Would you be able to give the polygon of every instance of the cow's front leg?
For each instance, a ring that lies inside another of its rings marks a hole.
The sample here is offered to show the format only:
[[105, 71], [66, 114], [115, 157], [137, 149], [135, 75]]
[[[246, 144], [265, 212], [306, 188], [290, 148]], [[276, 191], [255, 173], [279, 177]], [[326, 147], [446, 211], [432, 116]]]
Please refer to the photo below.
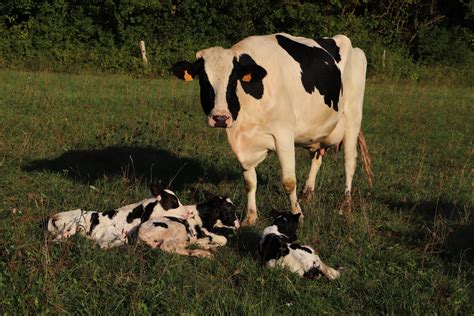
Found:
[[275, 137], [277, 154], [280, 162], [281, 168], [281, 178], [282, 184], [290, 199], [292, 212], [295, 214], [297, 213], [301, 213], [300, 220], [304, 218], [299, 204], [297, 200], [296, 186], [295, 165], [295, 155], [294, 138], [284, 135], [284, 137], [280, 138]]
[[255, 168], [251, 168], [244, 171], [245, 187], [247, 194], [247, 213], [245, 218], [243, 222], [242, 221], [242, 226], [254, 226], [257, 219], [256, 191], [257, 185], [257, 177]]

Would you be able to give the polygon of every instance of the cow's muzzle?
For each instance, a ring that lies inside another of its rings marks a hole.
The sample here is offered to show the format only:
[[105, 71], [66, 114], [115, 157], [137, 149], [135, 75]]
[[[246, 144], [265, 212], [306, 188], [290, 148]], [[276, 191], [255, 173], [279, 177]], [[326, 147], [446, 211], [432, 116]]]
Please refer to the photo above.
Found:
[[213, 114], [212, 119], [214, 122], [214, 123], [213, 127], [224, 128], [225, 128], [229, 127], [230, 123], [230, 117], [226, 115], [214, 115]]
[[218, 128], [227, 128], [231, 127], [233, 122], [233, 118], [231, 117], [231, 113], [226, 109], [214, 109], [208, 114], [207, 119], [208, 126]]

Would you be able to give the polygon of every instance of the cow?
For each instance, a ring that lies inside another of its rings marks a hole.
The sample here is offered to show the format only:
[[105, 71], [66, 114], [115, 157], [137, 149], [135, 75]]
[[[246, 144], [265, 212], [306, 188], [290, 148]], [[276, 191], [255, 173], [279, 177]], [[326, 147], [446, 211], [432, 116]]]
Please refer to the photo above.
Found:
[[262, 234], [259, 244], [259, 253], [262, 263], [268, 267], [283, 267], [308, 279], [314, 279], [319, 278], [322, 274], [330, 280], [333, 280], [340, 277], [342, 268], [335, 269], [328, 266], [324, 263], [316, 253], [314, 249], [307, 245], [303, 245], [296, 242], [297, 237], [296, 233], [299, 221], [300, 213], [294, 214], [290, 212], [273, 212], [274, 219], [273, 224], [265, 228]]
[[[322, 162], [322, 158], [327, 148], [342, 144], [344, 151], [345, 183], [343, 209], [350, 212], [352, 181], [356, 166], [358, 141], [366, 149], [365, 141], [361, 132], [362, 108], [364, 96], [367, 61], [364, 52], [358, 48], [353, 48], [350, 39], [343, 35], [337, 35], [331, 38], [310, 39], [282, 33], [248, 37], [229, 48], [213, 47], [198, 51], [194, 62], [180, 61], [173, 65], [172, 71], [178, 78], [188, 81], [199, 78], [201, 104], [209, 126], [226, 129], [227, 138], [232, 150], [243, 168], [247, 194], [247, 213], [243, 225], [254, 225], [257, 219], [256, 189], [257, 185], [256, 167], [265, 159], [269, 151], [276, 151], [281, 165], [281, 182], [290, 199], [292, 212], [301, 214], [301, 208], [298, 202], [295, 169], [295, 145], [309, 150], [311, 154], [311, 167], [303, 191], [303, 196], [310, 198], [314, 195], [315, 179]], [[371, 174], [367, 151], [362, 150], [365, 168]]]
[[[228, 197], [216, 196], [211, 196], [204, 202], [186, 206], [192, 215], [185, 219], [168, 215], [149, 219], [140, 225], [138, 233], [138, 238], [152, 248], [158, 248], [166, 252], [175, 253], [183, 255], [201, 257], [211, 257], [213, 250], [217, 247], [226, 245], [227, 241], [226, 237], [220, 234], [213, 232], [213, 228], [223, 228], [236, 229], [240, 227], [240, 222], [236, 212], [237, 208]], [[194, 245], [198, 247], [193, 249], [187, 247]]]
[[130, 237], [134, 237], [140, 224], [147, 221], [152, 218], [164, 215], [185, 219], [192, 215], [193, 210], [183, 206], [174, 192], [158, 185], [152, 184], [150, 188], [153, 197], [145, 199], [137, 203], [130, 204], [116, 209], [101, 212], [89, 211], [78, 209], [58, 213], [50, 217], [47, 226], [48, 231], [53, 235], [55, 241], [67, 238], [77, 233], [84, 235], [89, 239], [93, 240], [100, 248], [109, 248], [127, 244]]

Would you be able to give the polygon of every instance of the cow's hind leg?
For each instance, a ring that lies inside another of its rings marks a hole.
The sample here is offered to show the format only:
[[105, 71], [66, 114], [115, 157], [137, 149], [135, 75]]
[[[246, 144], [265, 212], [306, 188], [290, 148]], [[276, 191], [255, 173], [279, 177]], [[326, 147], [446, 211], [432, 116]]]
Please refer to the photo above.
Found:
[[307, 180], [306, 181], [305, 186], [302, 192], [301, 196], [304, 200], [308, 201], [313, 199], [314, 196], [315, 186], [316, 177], [322, 163], [322, 156], [319, 151], [310, 151], [311, 157], [312, 157], [311, 161], [311, 165]]
[[352, 203], [351, 198], [352, 181], [356, 166], [358, 138], [361, 126], [362, 114], [362, 108], [364, 96], [365, 84], [366, 59], [364, 53], [358, 48], [352, 50], [351, 59], [351, 67], [348, 79], [345, 83], [348, 92], [345, 96], [346, 102], [344, 116], [344, 121], [345, 125], [344, 130], [343, 146], [344, 150], [345, 183], [344, 200], [340, 213], [345, 212], [350, 212]]

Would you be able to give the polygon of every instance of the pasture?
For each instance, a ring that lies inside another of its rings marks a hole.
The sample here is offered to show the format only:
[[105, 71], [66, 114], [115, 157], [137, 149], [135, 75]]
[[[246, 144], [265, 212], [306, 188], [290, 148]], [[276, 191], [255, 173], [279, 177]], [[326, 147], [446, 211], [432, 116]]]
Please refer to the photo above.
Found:
[[[263, 269], [256, 260], [256, 248], [260, 233], [270, 220], [268, 216], [271, 209], [288, 209], [288, 201], [279, 181], [279, 164], [274, 154], [259, 166], [257, 197], [260, 218], [256, 227], [243, 229], [230, 236], [230, 245], [219, 249], [212, 261], [162, 253], [139, 244], [103, 251], [84, 238], [78, 237], [54, 244], [39, 224], [53, 213], [80, 207], [89, 210], [106, 210], [140, 200], [149, 195], [148, 184], [153, 181], [171, 185], [183, 202], [192, 204], [202, 188], [228, 196], [243, 210], [246, 204], [244, 185], [240, 168], [227, 143], [224, 130], [207, 129], [199, 103], [198, 84], [193, 81], [191, 90], [173, 78], [152, 80], [110, 75], [71, 75], [0, 70], [0, 197], [1, 201], [0, 242], [0, 313], [6, 314], [69, 313], [92, 314], [332, 314], [373, 313], [472, 314], [474, 310], [474, 229], [472, 180], [473, 87], [455, 85], [368, 80], [363, 125], [375, 175], [374, 187], [369, 187], [360, 163], [354, 179], [353, 215], [346, 217], [337, 214], [343, 195], [343, 153], [327, 152], [318, 179], [314, 201], [301, 203], [306, 220], [299, 230], [299, 240], [314, 246], [328, 265], [345, 267], [345, 274], [333, 283], [326, 280], [307, 281], [285, 270]], [[309, 169], [309, 154], [300, 148], [297, 152], [297, 176], [300, 189]]]

